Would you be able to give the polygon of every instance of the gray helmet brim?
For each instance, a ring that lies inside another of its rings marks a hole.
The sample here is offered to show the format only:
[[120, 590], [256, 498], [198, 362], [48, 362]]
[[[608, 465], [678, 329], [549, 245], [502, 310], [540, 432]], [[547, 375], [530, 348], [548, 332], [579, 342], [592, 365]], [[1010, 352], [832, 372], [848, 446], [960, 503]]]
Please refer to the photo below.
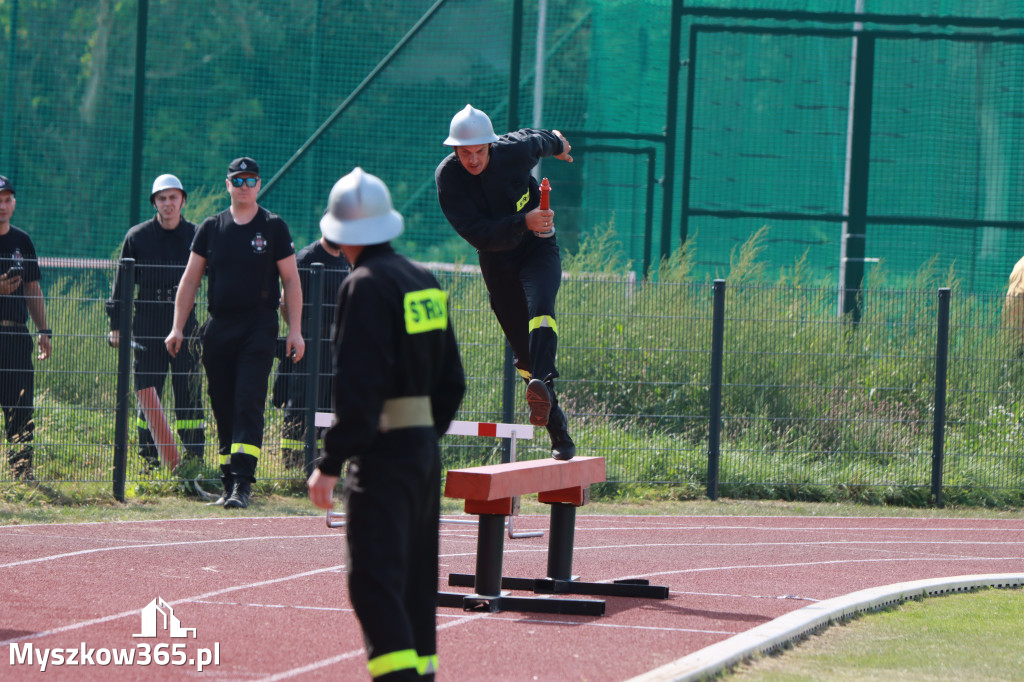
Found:
[[361, 246], [385, 243], [399, 236], [404, 230], [403, 218], [398, 212], [392, 209], [387, 214], [351, 220], [340, 220], [328, 213], [321, 218], [320, 227], [323, 236], [330, 241], [342, 245]]

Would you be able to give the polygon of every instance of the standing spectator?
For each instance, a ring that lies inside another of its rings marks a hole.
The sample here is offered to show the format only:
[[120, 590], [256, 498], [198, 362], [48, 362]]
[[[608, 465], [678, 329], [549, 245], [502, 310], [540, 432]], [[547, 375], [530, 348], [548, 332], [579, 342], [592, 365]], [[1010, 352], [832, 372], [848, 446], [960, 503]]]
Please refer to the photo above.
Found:
[[290, 229], [281, 218], [258, 205], [257, 198], [261, 183], [257, 162], [246, 156], [230, 162], [225, 183], [231, 200], [230, 208], [204, 220], [197, 230], [175, 300], [173, 327], [165, 342], [170, 355], [177, 356], [184, 341], [184, 329], [204, 273], [208, 275], [208, 308], [210, 316], [200, 333], [211, 405], [217, 424], [220, 465], [224, 487], [223, 503], [226, 508], [247, 508], [262, 448], [268, 381], [274, 358], [278, 326], [279, 278], [288, 308], [286, 354], [296, 362], [302, 358], [305, 348], [300, 326], [302, 297]]
[[46, 360], [51, 354], [51, 330], [47, 328], [45, 304], [40, 284], [41, 275], [34, 246], [27, 233], [10, 223], [16, 204], [14, 186], [7, 177], [0, 176], [0, 273], [0, 332], [0, 404], [4, 413], [6, 440], [11, 446], [7, 459], [15, 478], [33, 480], [34, 400], [34, 373], [32, 339], [25, 322], [30, 316], [38, 332], [37, 360]]
[[[173, 358], [162, 342], [167, 330], [173, 326], [175, 293], [189, 257], [196, 226], [181, 216], [187, 195], [179, 179], [171, 174], [157, 176], [153, 184], [150, 200], [157, 212], [153, 218], [130, 228], [122, 245], [120, 259], [130, 258], [135, 260], [135, 298], [132, 330], [134, 354], [134, 388], [136, 392], [153, 387], [158, 396], [162, 395], [166, 375], [170, 369], [175, 405], [176, 427], [185, 451], [185, 461], [202, 462], [204, 453], [205, 435], [199, 371], [201, 354], [198, 337], [198, 326], [194, 313], [190, 312], [184, 324], [184, 352]], [[123, 286], [127, 285], [119, 268], [111, 296], [105, 307], [110, 320], [109, 345], [119, 347], [120, 303]], [[160, 460], [153, 437], [140, 406], [137, 415], [139, 456], [152, 468], [160, 467]]]
[[[323, 264], [321, 325], [320, 370], [311, 373], [307, 357], [295, 364], [280, 361], [273, 394], [279, 395], [284, 413], [282, 432], [282, 456], [286, 467], [299, 468], [305, 465], [304, 457], [306, 426], [306, 381], [317, 380], [317, 411], [329, 411], [331, 406], [331, 383], [332, 369], [330, 337], [335, 305], [339, 289], [349, 270], [348, 264], [341, 252], [341, 246], [323, 236], [319, 239], [298, 252], [296, 259], [302, 288], [304, 307], [301, 323], [308, 336], [313, 330], [309, 290], [311, 267], [316, 263]], [[318, 449], [323, 445], [319, 443], [324, 428], [317, 429]], [[287, 303], [282, 301], [282, 313], [287, 319]]]
[[449, 137], [442, 143], [455, 149], [436, 167], [435, 178], [440, 205], [444, 215], [460, 236], [477, 249], [481, 269], [492, 307], [515, 356], [515, 364], [525, 381], [531, 424], [548, 428], [554, 459], [567, 460], [575, 455], [575, 446], [568, 432], [566, 415], [559, 407], [553, 381], [559, 375], [555, 366], [558, 327], [555, 316], [555, 302], [562, 275], [558, 246], [554, 233], [554, 211], [540, 209], [539, 184], [529, 173], [542, 157], [551, 156], [571, 163], [571, 146], [559, 131], [524, 129], [497, 137], [487, 114], [468, 105], [452, 118]]
[[440, 495], [440, 460], [438, 442], [454, 417], [465, 390], [465, 378], [447, 307], [447, 296], [431, 273], [396, 253], [389, 242], [403, 232], [403, 218], [393, 210], [389, 192], [381, 180], [357, 168], [337, 182], [330, 193], [329, 212], [320, 223], [325, 236], [339, 244], [353, 268], [340, 290], [334, 324], [334, 425], [325, 435], [324, 454], [308, 481], [311, 502], [328, 510], [344, 462], [351, 459], [344, 485], [349, 597], [362, 627], [371, 677], [383, 680], [433, 680], [437, 668], [436, 629]]

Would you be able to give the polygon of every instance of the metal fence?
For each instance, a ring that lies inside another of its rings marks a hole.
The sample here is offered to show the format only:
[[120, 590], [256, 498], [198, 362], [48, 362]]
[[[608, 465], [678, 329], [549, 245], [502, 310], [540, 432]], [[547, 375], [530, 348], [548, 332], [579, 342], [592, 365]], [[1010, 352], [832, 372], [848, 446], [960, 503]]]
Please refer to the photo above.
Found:
[[[863, 315], [857, 324], [835, 317], [836, 288], [761, 285], [738, 276], [733, 282], [639, 281], [632, 277], [571, 273], [565, 275], [559, 299], [560, 339], [558, 389], [581, 454], [606, 457], [610, 484], [651, 483], [680, 486], [712, 495], [753, 485], [776, 488], [780, 496], [795, 488], [912, 489], [934, 497], [953, 487], [983, 490], [1024, 490], [1024, 459], [1021, 452], [1024, 373], [1020, 332], [1002, 326], [1003, 297], [948, 291], [948, 326], [942, 327], [940, 288], [862, 290]], [[114, 268], [58, 263], [44, 268], [48, 317], [55, 332], [53, 357], [35, 365], [35, 477], [45, 481], [114, 481], [119, 368], [117, 353], [108, 347], [105, 307]], [[504, 343], [479, 276], [469, 267], [435, 272], [451, 296], [451, 311], [467, 373], [468, 391], [458, 419], [500, 422], [509, 411], [515, 421], [526, 423], [521, 381], [504, 390]], [[281, 456], [281, 412], [269, 404], [260, 479], [301, 480], [302, 468], [287, 468]], [[496, 440], [451, 436], [442, 441], [445, 467], [499, 461], [503, 453]], [[174, 480], [168, 471], [147, 472], [136, 452], [134, 429], [126, 430], [127, 482]], [[519, 459], [548, 457], [546, 437], [542, 429], [534, 441], [519, 443]], [[216, 463], [214, 420], [207, 408], [206, 462]], [[200, 322], [206, 317], [204, 291], [196, 302]], [[12, 473], [3, 468], [0, 481], [12, 481]], [[121, 363], [122, 387], [131, 386]]]

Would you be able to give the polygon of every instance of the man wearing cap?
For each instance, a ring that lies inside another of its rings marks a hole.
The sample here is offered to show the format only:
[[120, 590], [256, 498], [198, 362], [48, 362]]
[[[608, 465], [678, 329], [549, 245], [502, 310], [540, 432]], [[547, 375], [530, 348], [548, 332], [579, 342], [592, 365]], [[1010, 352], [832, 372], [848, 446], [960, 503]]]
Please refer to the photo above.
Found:
[[10, 223], [16, 204], [14, 186], [7, 177], [0, 176], [0, 279], [0, 404], [4, 415], [6, 441], [12, 445], [6, 458], [15, 477], [27, 480], [33, 479], [34, 391], [33, 343], [26, 324], [30, 316], [38, 332], [36, 359], [45, 360], [50, 356], [52, 331], [47, 328], [45, 304], [40, 284], [41, 275], [34, 246], [27, 233]]
[[225, 492], [220, 501], [226, 508], [247, 508], [263, 443], [264, 409], [278, 330], [278, 307], [282, 288], [287, 307], [286, 355], [298, 362], [305, 351], [300, 324], [302, 297], [291, 233], [285, 221], [256, 203], [261, 182], [257, 162], [246, 156], [230, 162], [225, 183], [231, 200], [230, 208], [203, 221], [197, 229], [175, 299], [173, 326], [164, 343], [173, 357], [182, 349], [185, 327], [204, 273], [208, 276], [208, 308], [210, 317], [200, 333], [210, 401], [217, 424], [220, 465]]
[[433, 680], [436, 669], [436, 606], [440, 496], [440, 462], [438, 440], [447, 430], [465, 391], [465, 377], [447, 307], [447, 296], [431, 273], [396, 253], [389, 242], [403, 232], [403, 218], [393, 209], [389, 192], [380, 179], [357, 168], [337, 182], [330, 193], [329, 208], [320, 225], [326, 238], [340, 245], [353, 269], [341, 287], [334, 323], [334, 425], [325, 433], [323, 455], [308, 481], [310, 499], [318, 508], [332, 509], [332, 494], [346, 460], [350, 461], [344, 485], [349, 596], [363, 632], [371, 677], [382, 680]]
[[[134, 282], [126, 282], [124, 272], [118, 268], [111, 297], [105, 305], [110, 320], [109, 345], [119, 347], [120, 304], [123, 287], [131, 286], [135, 295], [132, 331], [134, 354], [134, 386], [136, 393], [151, 387], [162, 396], [165, 379], [169, 368], [175, 404], [176, 427], [185, 451], [185, 459], [199, 462], [203, 459], [205, 439], [199, 370], [201, 352], [198, 337], [198, 325], [194, 314], [190, 312], [183, 327], [185, 352], [173, 358], [162, 343], [167, 331], [173, 324], [175, 294], [190, 253], [190, 247], [196, 231], [195, 225], [182, 217], [182, 211], [187, 195], [179, 179], [170, 173], [156, 177], [149, 200], [157, 212], [153, 218], [130, 228], [123, 242], [120, 257], [135, 259]], [[157, 468], [161, 464], [153, 437], [140, 407], [137, 416], [139, 454], [148, 467]]]
[[559, 374], [555, 366], [558, 327], [555, 316], [555, 302], [561, 279], [560, 256], [554, 230], [554, 211], [540, 208], [539, 184], [530, 173], [543, 156], [572, 162], [571, 146], [558, 130], [523, 129], [497, 137], [487, 114], [469, 104], [452, 118], [449, 137], [442, 143], [455, 149], [436, 167], [435, 178], [440, 206], [447, 220], [464, 239], [477, 249], [481, 270], [492, 308], [515, 356], [515, 365], [525, 381], [531, 424], [548, 428], [553, 458], [566, 461], [575, 455], [575, 446], [567, 430], [567, 419], [558, 402], [553, 382]]

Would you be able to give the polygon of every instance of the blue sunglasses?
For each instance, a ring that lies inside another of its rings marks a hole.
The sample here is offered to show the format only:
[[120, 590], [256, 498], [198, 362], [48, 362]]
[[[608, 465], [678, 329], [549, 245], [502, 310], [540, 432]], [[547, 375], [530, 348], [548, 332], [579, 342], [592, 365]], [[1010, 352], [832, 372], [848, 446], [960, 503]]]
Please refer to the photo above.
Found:
[[250, 177], [244, 178], [238, 177], [230, 178], [230, 182], [234, 187], [239, 188], [243, 186], [243, 184], [251, 188], [255, 187], [259, 179], [260, 178], [254, 177]]

